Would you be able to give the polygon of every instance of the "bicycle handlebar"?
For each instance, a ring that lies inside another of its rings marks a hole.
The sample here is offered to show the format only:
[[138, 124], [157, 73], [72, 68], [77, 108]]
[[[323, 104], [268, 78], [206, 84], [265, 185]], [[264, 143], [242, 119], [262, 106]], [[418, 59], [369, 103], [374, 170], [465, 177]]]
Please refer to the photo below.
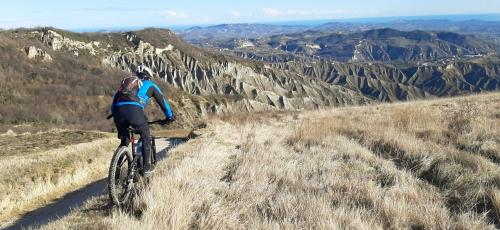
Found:
[[149, 122], [148, 121], [148, 125], [156, 124], [165, 125], [172, 123], [174, 121], [164, 120], [158, 120]]

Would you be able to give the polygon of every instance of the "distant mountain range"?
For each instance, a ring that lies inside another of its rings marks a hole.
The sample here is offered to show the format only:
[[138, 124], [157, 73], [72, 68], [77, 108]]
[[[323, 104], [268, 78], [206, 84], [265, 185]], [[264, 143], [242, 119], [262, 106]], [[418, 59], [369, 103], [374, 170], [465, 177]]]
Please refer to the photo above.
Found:
[[376, 23], [355, 23], [335, 22], [327, 23], [311, 29], [313, 30], [322, 31], [356, 32], [366, 30], [384, 28], [389, 28], [406, 31], [420, 30], [427, 31], [444, 31], [461, 33], [472, 34], [500, 34], [500, 21], [486, 21], [478, 20], [454, 21], [439, 19], [435, 20], [397, 20], [388, 22]]
[[208, 48], [222, 49], [232, 52], [238, 56], [261, 61], [269, 61], [273, 62], [280, 61], [295, 60], [305, 57], [341, 61], [379, 61], [388, 63], [399, 62], [410, 62], [433, 61], [446, 58], [479, 56], [500, 52], [500, 45], [490, 40], [480, 38], [475, 35], [467, 35], [448, 32], [402, 31], [386, 28], [350, 33], [334, 33], [315, 31], [310, 31], [251, 39], [245, 39], [237, 38], [225, 40], [217, 40], [203, 44]]
[[226, 24], [203, 27], [194, 27], [182, 30], [177, 30], [176, 33], [188, 42], [196, 44], [202, 44], [234, 38], [243, 38], [248, 39], [265, 37], [274, 35], [298, 33], [309, 31], [337, 33], [350, 33], [383, 28], [390, 28], [403, 31], [412, 31], [416, 30], [431, 31], [442, 31], [469, 34], [484, 35], [493, 35], [500, 36], [500, 16], [497, 21], [477, 20], [466, 20], [462, 21], [442, 19], [399, 19], [387, 20], [375, 19], [372, 21], [362, 20], [326, 22], [320, 25], [301, 25], [299, 21], [295, 26], [291, 23], [282, 25], [270, 24]]
[[[498, 90], [500, 86], [500, 60], [498, 56], [500, 49], [499, 37], [494, 34], [464, 34], [446, 31], [427, 31], [421, 30], [409, 31], [386, 28], [378, 29], [359, 28], [354, 30], [347, 24], [335, 23], [325, 25], [304, 31], [251, 38], [236, 37], [228, 39], [217, 38], [205, 40], [201, 46], [210, 50], [266, 63], [274, 69], [281, 69], [315, 79], [320, 79], [332, 85], [340, 85], [359, 92], [368, 97], [383, 101], [409, 100], [426, 97], [459, 95], [465, 92], [480, 92], [486, 90]], [[345, 26], [344, 31], [336, 31], [327, 28]], [[420, 25], [416, 21], [407, 25]], [[465, 28], [466, 24], [455, 22]], [[238, 25], [231, 25], [232, 29], [238, 28]], [[456, 23], [448, 20], [449, 24]], [[433, 28], [439, 28], [438, 24]]]
[[199, 44], [206, 42], [217, 40], [222, 40], [232, 38], [256, 38], [265, 36], [294, 33], [307, 30], [310, 26], [296, 26], [278, 25], [256, 24], [224, 24], [220, 25], [206, 27], [193, 27], [182, 31], [178, 33], [182, 37], [187, 38], [188, 41], [192, 43]]

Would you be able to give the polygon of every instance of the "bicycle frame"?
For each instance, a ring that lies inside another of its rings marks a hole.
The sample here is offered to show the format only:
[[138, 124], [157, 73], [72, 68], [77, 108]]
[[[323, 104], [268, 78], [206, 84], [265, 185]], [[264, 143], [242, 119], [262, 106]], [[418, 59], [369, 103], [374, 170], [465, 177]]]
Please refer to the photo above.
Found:
[[[136, 139], [132, 130], [129, 130], [130, 141], [131, 143], [133, 160], [131, 170], [132, 168], [132, 173], [129, 174], [132, 176], [132, 179], [134, 175], [137, 170], [137, 166], [138, 166], [140, 162], [139, 163], [140, 158], [137, 157], [136, 152], [136, 146], [143, 140], [139, 139], [137, 140], [137, 144], [136, 143]], [[155, 136], [151, 136], [151, 156], [152, 164], [156, 164], [157, 162], [156, 149], [156, 145], [155, 141], [156, 137]]]

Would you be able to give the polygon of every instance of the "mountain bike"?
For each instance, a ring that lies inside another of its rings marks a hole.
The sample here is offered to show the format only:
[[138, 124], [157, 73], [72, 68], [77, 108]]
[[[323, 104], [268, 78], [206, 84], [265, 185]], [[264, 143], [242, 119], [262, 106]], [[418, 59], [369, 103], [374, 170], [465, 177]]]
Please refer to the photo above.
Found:
[[[108, 183], [108, 190], [110, 199], [114, 205], [120, 207], [128, 203], [138, 191], [140, 186], [144, 181], [142, 174], [143, 170], [142, 147], [142, 143], [141, 139], [136, 140], [135, 135], [139, 133], [134, 128], [130, 127], [128, 129], [130, 138], [131, 148], [127, 146], [119, 146], [115, 152], [112, 158], [109, 170]], [[155, 141], [156, 137], [151, 134], [151, 164], [156, 165], [157, 161], [157, 157]], [[149, 125], [156, 124], [164, 124], [164, 121], [160, 120], [158, 121], [148, 122]]]

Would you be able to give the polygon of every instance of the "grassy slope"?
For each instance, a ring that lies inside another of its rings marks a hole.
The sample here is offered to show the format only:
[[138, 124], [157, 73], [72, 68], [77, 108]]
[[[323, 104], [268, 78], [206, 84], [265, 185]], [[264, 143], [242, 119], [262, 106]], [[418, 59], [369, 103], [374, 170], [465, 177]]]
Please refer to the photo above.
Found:
[[[5, 32], [0, 34], [0, 132], [4, 132], [16, 125], [30, 123], [39, 126], [60, 127], [93, 130], [97, 129], [104, 130], [110, 130], [109, 122], [104, 119], [111, 100], [112, 93], [116, 88], [122, 78], [128, 75], [122, 71], [103, 67], [100, 58], [82, 54], [78, 58], [68, 52], [54, 51], [35, 38], [31, 38], [28, 33], [13, 33]], [[44, 50], [53, 58], [53, 62], [45, 62], [37, 59], [29, 60], [24, 49], [31, 46], [35, 46]]]
[[[10, 129], [18, 133], [26, 131], [30, 132], [49, 129], [55, 127], [59, 128], [110, 131], [113, 127], [112, 123], [104, 118], [108, 115], [113, 93], [118, 87], [122, 79], [131, 74], [120, 70], [107, 67], [102, 64], [103, 53], [93, 57], [83, 52], [77, 57], [65, 50], [55, 51], [41, 42], [28, 31], [20, 32], [9, 31], [0, 33], [0, 134]], [[164, 82], [157, 79], [157, 83], [161, 87], [173, 110], [177, 115], [178, 121], [186, 126], [198, 122], [200, 114], [195, 113], [196, 107], [206, 102], [204, 98], [192, 95], [169, 86]], [[70, 38], [85, 41], [97, 40], [103, 44], [114, 44], [109, 50], [112, 51], [131, 46], [121, 34], [114, 34], [109, 36], [104, 34], [79, 34], [57, 30]], [[29, 59], [24, 48], [34, 46], [44, 50], [53, 58], [53, 62], [47, 62], [37, 59]], [[149, 106], [148, 111], [156, 111], [156, 114], [163, 115], [156, 106]], [[150, 118], [155, 119], [156, 115], [151, 114]]]
[[65, 227], [120, 229], [172, 229], [313, 228], [325, 229], [340, 228], [373, 229], [412, 228], [492, 229], [499, 226], [500, 198], [500, 113], [500, 93], [469, 97], [388, 105], [344, 108], [302, 113], [273, 113], [227, 117], [211, 121], [204, 135], [179, 147], [171, 153], [170, 158], [160, 163], [152, 184], [135, 203], [130, 213], [104, 209], [109, 199], [105, 196], [89, 201], [86, 206], [67, 217], [44, 227], [48, 229], [57, 229]]
[[95, 180], [103, 177], [108, 166], [110, 157], [117, 144], [116, 138], [109, 134], [93, 132], [55, 130], [50, 132], [31, 134], [27, 133], [19, 135], [12, 134], [4, 134], [0, 136], [0, 142], [6, 151], [0, 151], [0, 226], [7, 221], [12, 222], [16, 217], [47, 203]]

